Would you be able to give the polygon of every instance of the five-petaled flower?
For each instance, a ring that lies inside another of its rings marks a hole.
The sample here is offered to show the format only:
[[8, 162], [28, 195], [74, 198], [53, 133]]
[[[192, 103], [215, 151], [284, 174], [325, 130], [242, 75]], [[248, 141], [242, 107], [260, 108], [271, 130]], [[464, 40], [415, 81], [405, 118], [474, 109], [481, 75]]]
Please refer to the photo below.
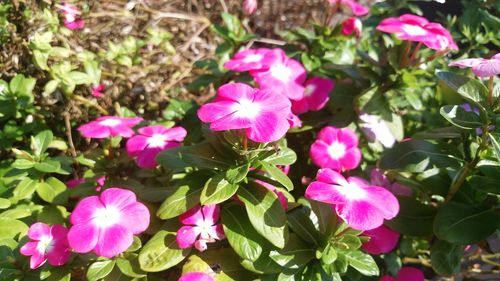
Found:
[[134, 118], [130, 118], [113, 116], [102, 116], [93, 121], [90, 122], [79, 127], [78, 130], [84, 137], [89, 138], [106, 138], [110, 136], [119, 136], [123, 137], [128, 138], [134, 135], [136, 133], [130, 128], [140, 123], [143, 119], [138, 117]]
[[290, 126], [287, 119], [291, 110], [291, 104], [287, 97], [265, 90], [259, 90], [242, 83], [232, 83], [221, 86], [218, 90], [217, 96], [213, 102], [203, 105], [198, 111], [198, 116], [204, 123], [210, 123], [210, 128], [215, 131], [220, 131], [241, 129], [245, 129], [246, 135], [250, 140], [257, 142], [268, 142], [277, 141], [285, 135]]
[[68, 240], [71, 247], [78, 253], [87, 253], [93, 250], [97, 255], [109, 258], [113, 257], [127, 250], [133, 244], [133, 236], [141, 233], [145, 231], [149, 225], [150, 217], [149, 211], [144, 204], [137, 202], [135, 194], [129, 190], [118, 188], [109, 188], [104, 191], [98, 196], [92, 196], [82, 199], [76, 206], [70, 217], [71, 224], [73, 225], [68, 232]]
[[327, 103], [329, 99], [329, 93], [333, 90], [334, 86], [334, 81], [326, 78], [318, 77], [314, 77], [305, 82], [304, 87], [304, 95], [302, 99], [298, 100], [292, 100], [292, 109], [293, 113], [297, 114], [301, 114], [310, 111], [317, 111], [322, 109]]
[[133, 157], [137, 157], [136, 162], [139, 167], [146, 168], [154, 168], [157, 166], [156, 157], [160, 152], [172, 148], [179, 147], [186, 136], [187, 132], [184, 128], [180, 127], [169, 128], [159, 125], [154, 125], [152, 126], [143, 127], [138, 130], [139, 135], [136, 135], [127, 140], [126, 149], [128, 154]]
[[471, 68], [474, 74], [479, 77], [490, 77], [500, 75], [500, 53], [498, 53], [490, 59], [476, 58], [466, 59], [455, 61], [449, 64], [449, 66], [453, 66], [463, 68], [467, 68], [465, 67]]
[[183, 226], [178, 230], [176, 238], [177, 243], [182, 250], [194, 246], [199, 251], [203, 251], [207, 249], [206, 243], [213, 242], [224, 239], [225, 237], [222, 226], [222, 224], [217, 224], [220, 214], [220, 207], [217, 205], [200, 206], [198, 205], [180, 216], [179, 219]]
[[339, 173], [330, 169], [319, 169], [317, 176], [317, 181], [312, 182], [307, 188], [305, 194], [306, 198], [326, 203], [332, 204], [338, 216], [350, 226], [354, 229], [366, 231], [376, 228], [382, 225], [385, 220], [393, 219], [399, 211], [399, 203], [395, 196], [383, 187], [371, 186], [363, 179], [356, 177], [345, 178]]
[[20, 252], [22, 255], [31, 256], [30, 263], [30, 268], [35, 269], [43, 265], [46, 261], [53, 266], [60, 266], [67, 262], [71, 254], [71, 251], [68, 244], [67, 236], [68, 230], [61, 225], [56, 224], [52, 226], [39, 222], [30, 226], [28, 233], [28, 237], [32, 240], [21, 247]]

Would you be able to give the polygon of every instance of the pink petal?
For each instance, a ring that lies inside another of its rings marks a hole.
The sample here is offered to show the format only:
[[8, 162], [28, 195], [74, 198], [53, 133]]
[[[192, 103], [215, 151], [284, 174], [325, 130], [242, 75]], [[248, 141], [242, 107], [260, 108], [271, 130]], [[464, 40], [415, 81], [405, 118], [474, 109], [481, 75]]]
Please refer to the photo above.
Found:
[[20, 249], [20, 253], [25, 256], [31, 256], [37, 253], [38, 253], [37, 246], [38, 246], [38, 242], [30, 241], [32, 242], [28, 242], [21, 247]]
[[184, 274], [183, 274], [178, 281], [214, 281], [214, 278], [207, 274], [202, 272], [189, 272]]
[[200, 233], [199, 229], [198, 227], [188, 226], [182, 226], [177, 232], [176, 241], [178, 245], [181, 249], [184, 249], [192, 247], [194, 245], [197, 238]]
[[354, 15], [359, 16], [363, 16], [369, 13], [369, 9], [353, 0], [341, 0], [341, 4], [345, 5], [351, 10]]
[[48, 263], [53, 266], [59, 266], [65, 264], [69, 259], [71, 255], [71, 252], [67, 245], [55, 245], [47, 254]]
[[357, 147], [358, 145], [358, 138], [354, 131], [348, 128], [345, 128], [338, 130], [337, 135], [339, 142], [343, 143], [347, 148], [352, 147]]
[[182, 224], [189, 225], [197, 225], [197, 223], [204, 220], [203, 214], [202, 211], [201, 206], [198, 205], [190, 209], [181, 215], [180, 214], [179, 219]]
[[397, 281], [395, 278], [389, 275], [385, 275], [381, 277], [379, 281]]
[[115, 118], [118, 118], [121, 122], [122, 125], [130, 127], [133, 127], [137, 125], [143, 121], [143, 118], [139, 117], [116, 117], [112, 116]]
[[67, 230], [64, 226], [57, 224], [56, 224], [51, 227], [50, 232], [53, 239], [56, 244], [66, 244], [67, 246], [67, 238], [68, 228]]
[[156, 157], [163, 149], [162, 149], [158, 147], [154, 148], [147, 148], [142, 151], [138, 157], [136, 161], [138, 166], [142, 168], [154, 169], [158, 164], [156, 161]]
[[148, 137], [140, 135], [136, 135], [127, 140], [126, 145], [126, 150], [129, 156], [138, 156], [141, 152], [143, 150], [147, 147], [148, 143]]
[[343, 157], [340, 159], [343, 169], [348, 170], [355, 169], [359, 164], [361, 160], [361, 152], [357, 147], [353, 147], [355, 148], [348, 149]]
[[42, 237], [48, 236], [50, 237], [51, 236], [50, 227], [46, 224], [38, 222], [30, 226], [30, 227], [27, 234], [28, 234], [28, 237], [34, 240], [41, 240]]
[[211, 227], [208, 232], [211, 238], [218, 239], [216, 240], [221, 240], [225, 239], [225, 235], [224, 233], [222, 224], [218, 224]]
[[100, 125], [96, 122], [92, 122], [88, 123], [81, 126], [78, 129], [81, 135], [87, 138], [105, 138], [109, 137], [111, 133], [107, 127]]
[[98, 242], [99, 238], [99, 234], [100, 230], [91, 223], [73, 225], [70, 229], [68, 233], [68, 240], [69, 244], [74, 251], [78, 253], [87, 253], [93, 250]]
[[209, 241], [201, 239], [200, 239], [196, 241], [194, 245], [197, 250], [201, 252], [205, 251], [207, 248], [207, 242], [209, 242]]
[[327, 144], [331, 144], [334, 142], [340, 141], [339, 137], [338, 136], [340, 131], [341, 130], [332, 126], [328, 126], [326, 127], [325, 127], [318, 133], [317, 138], [323, 141]]
[[202, 207], [202, 212], [204, 219], [204, 221], [213, 225], [219, 220], [220, 213], [220, 209], [219, 205], [215, 204], [213, 205], [207, 205]]
[[132, 245], [133, 241], [133, 234], [127, 227], [117, 224], [100, 230], [99, 238], [97, 243], [94, 249], [94, 251], [98, 256], [102, 256], [107, 258], [111, 258], [125, 251]]
[[363, 249], [368, 253], [377, 255], [391, 252], [397, 245], [399, 240], [400, 234], [383, 225], [380, 226], [380, 227], [370, 230], [363, 232], [363, 235], [371, 238], [368, 242], [363, 243]]
[[104, 206], [112, 206], [118, 209], [118, 210], [122, 210], [128, 206], [136, 203], [137, 199], [135, 193], [129, 190], [120, 188], [109, 188], [102, 192], [100, 196], [100, 199]]
[[344, 176], [343, 176], [339, 173], [336, 171], [326, 168], [324, 169], [320, 169], [318, 172], [316, 177], [318, 181], [329, 184], [345, 185], [349, 184], [348, 183]]
[[45, 255], [38, 252], [36, 252], [31, 256], [30, 263], [30, 267], [31, 269], [35, 269], [41, 266], [46, 262], [46, 258]]
[[329, 147], [324, 141], [320, 140], [316, 140], [311, 146], [310, 151], [310, 156], [313, 163], [318, 166], [322, 168], [328, 168], [340, 171], [342, 167], [340, 160], [332, 159], [329, 153], [328, 148]]
[[396, 197], [390, 192], [384, 188], [375, 186], [371, 186], [369, 187], [365, 187], [370, 196], [367, 198], [370, 203], [378, 208], [380, 212], [384, 219], [389, 220], [397, 216], [399, 212], [399, 203]]
[[331, 204], [344, 204], [346, 201], [344, 194], [338, 191], [338, 188], [344, 188], [338, 186], [327, 184], [322, 182], [314, 181], [307, 188], [305, 192], [305, 198], [313, 200]]
[[490, 77], [495, 76], [500, 74], [500, 60], [495, 59], [491, 59], [484, 62], [473, 67], [472, 69], [473, 73], [479, 77]]
[[182, 142], [186, 136], [187, 134], [187, 130], [182, 127], [174, 127], [167, 130], [164, 135], [167, 137], [167, 140]]
[[478, 65], [485, 61], [485, 59], [479, 58], [474, 58], [470, 59], [465, 59], [456, 61], [449, 63], [449, 66], [453, 66], [462, 68], [473, 67]]
[[306, 98], [308, 102], [309, 106], [311, 110], [316, 111], [321, 109], [325, 106], [329, 99], [329, 93], [333, 90], [334, 86], [333, 80], [328, 79], [320, 77], [314, 77], [307, 81], [305, 85], [306, 90], [308, 86], [314, 86], [314, 89], [310, 96]]
[[335, 208], [337, 213], [351, 228], [364, 231], [376, 228], [383, 224], [384, 219], [380, 213], [378, 208], [366, 201], [351, 201], [347, 203], [340, 205], [336, 205]]
[[262, 111], [278, 113], [286, 116], [290, 113], [291, 103], [289, 99], [282, 95], [278, 95], [274, 92], [269, 90], [259, 90], [254, 96], [253, 101], [257, 103], [262, 107]]
[[270, 112], [265, 112], [260, 115], [258, 119], [255, 120], [254, 126], [247, 129], [246, 132], [248, 138], [256, 142], [271, 142], [276, 141], [280, 139], [285, 135], [289, 128], [289, 124], [285, 116], [277, 116], [277, 114]]
[[418, 269], [413, 267], [402, 267], [398, 273], [397, 276], [397, 280], [400, 281], [424, 281], [425, 277], [421, 270]]
[[242, 83], [230, 83], [222, 86], [218, 88], [217, 94], [216, 101], [224, 100], [237, 102], [243, 99], [253, 101], [255, 93], [257, 90], [246, 84]]
[[[235, 111], [233, 108], [239, 103], [232, 101], [219, 101], [217, 102], [209, 103], [202, 106], [198, 111], [198, 116], [201, 121], [205, 123], [211, 123], [211, 129], [220, 131], [221, 130], [226, 130], [244, 128], [252, 126], [252, 120], [245, 118], [239, 118], [236, 116], [232, 116]], [[224, 124], [224, 122], [231, 122], [228, 124]]]
[[121, 136], [127, 138], [131, 137], [135, 134], [134, 130], [124, 125], [116, 125], [118, 126], [109, 127], [110, 132], [112, 136]]
[[138, 132], [142, 135], [148, 136], [149, 137], [154, 135], [155, 134], [160, 134], [162, 135], [166, 133], [166, 132], [170, 129], [166, 127], [161, 125], [153, 125], [149, 126], [146, 126], [138, 129]]
[[150, 214], [148, 208], [143, 204], [137, 202], [129, 205], [121, 211], [124, 215], [123, 218], [120, 222], [120, 224], [125, 226], [135, 235], [144, 232], [148, 228], [150, 221]]
[[91, 196], [83, 199], [77, 204], [72, 213], [70, 217], [70, 220], [73, 225], [81, 224], [85, 224], [89, 222], [93, 219], [95, 211], [99, 209], [104, 208], [104, 206], [101, 202], [97, 196]]

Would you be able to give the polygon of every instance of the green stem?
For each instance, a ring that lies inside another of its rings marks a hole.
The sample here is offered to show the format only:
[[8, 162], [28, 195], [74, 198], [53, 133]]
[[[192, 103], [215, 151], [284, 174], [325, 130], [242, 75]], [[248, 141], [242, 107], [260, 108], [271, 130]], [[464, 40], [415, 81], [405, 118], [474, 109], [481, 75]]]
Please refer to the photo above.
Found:
[[494, 76], [491, 76], [488, 83], [489, 93], [488, 97], [488, 101], [490, 106], [493, 106], [493, 86]]

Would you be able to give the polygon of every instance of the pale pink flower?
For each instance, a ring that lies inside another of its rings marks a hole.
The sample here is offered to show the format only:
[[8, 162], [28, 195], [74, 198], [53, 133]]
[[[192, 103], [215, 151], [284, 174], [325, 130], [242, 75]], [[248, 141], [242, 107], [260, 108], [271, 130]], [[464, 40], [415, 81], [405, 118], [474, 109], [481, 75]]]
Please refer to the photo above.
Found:
[[181, 127], [167, 128], [160, 125], [155, 125], [151, 126], [143, 127], [138, 130], [139, 134], [134, 136], [127, 140], [126, 147], [127, 153], [132, 157], [137, 157], [136, 162], [139, 167], [144, 168], [155, 168], [158, 164], [156, 161], [156, 156], [162, 151], [180, 146], [187, 133], [185, 129]]
[[214, 281], [215, 279], [210, 275], [203, 272], [189, 272], [184, 274], [183, 274], [178, 281]]
[[490, 77], [495, 76], [500, 74], [500, 53], [498, 53], [490, 59], [476, 58], [466, 59], [455, 61], [449, 64], [449, 66], [453, 66], [461, 68], [471, 68], [474, 74], [479, 77]]
[[64, 24], [67, 28], [72, 30], [77, 29], [81, 29], [85, 26], [85, 22], [80, 17], [80, 12], [76, 6], [71, 4], [65, 3], [61, 6], [61, 13], [63, 14], [64, 18]]
[[292, 109], [293, 113], [297, 114], [301, 114], [310, 111], [317, 111], [322, 109], [327, 103], [329, 99], [329, 93], [333, 90], [334, 86], [334, 81], [326, 78], [318, 77], [314, 77], [305, 82], [304, 87], [304, 95], [302, 99], [298, 100], [292, 100]]
[[71, 224], [73, 225], [68, 232], [68, 238], [70, 246], [78, 253], [87, 253], [92, 251], [99, 256], [110, 258], [116, 256], [129, 248], [133, 242], [133, 236], [141, 233], [147, 229], [150, 219], [150, 215], [147, 208], [144, 204], [137, 202], [135, 194], [129, 190], [118, 188], [109, 188], [104, 191], [98, 196], [92, 196], [82, 199], [76, 206], [70, 217]]
[[127, 138], [132, 136], [136, 133], [130, 128], [140, 123], [144, 119], [140, 118], [130, 118], [111, 116], [102, 116], [93, 121], [90, 122], [79, 127], [78, 130], [84, 137], [89, 138], [106, 138], [110, 136], [121, 136]]
[[373, 142], [378, 141], [385, 147], [388, 148], [392, 147], [395, 143], [396, 139], [389, 127], [386, 121], [379, 116], [363, 113], [358, 117], [361, 121], [359, 124], [361, 130], [369, 141]]
[[267, 70], [276, 62], [283, 61], [286, 57], [285, 53], [279, 48], [274, 49], [260, 48], [255, 49], [248, 49], [240, 51], [234, 55], [231, 59], [224, 64], [224, 67], [230, 70], [237, 72], [241, 72], [255, 70], [253, 71]]
[[305, 194], [306, 198], [330, 204], [332, 204], [338, 216], [350, 226], [354, 229], [365, 231], [373, 229], [382, 225], [384, 221], [394, 218], [399, 211], [399, 203], [395, 196], [384, 188], [376, 186], [371, 186], [363, 179], [356, 177], [345, 178], [339, 173], [330, 169], [319, 169], [317, 176], [317, 181], [313, 181], [307, 188]]
[[198, 117], [205, 123], [210, 123], [210, 128], [215, 131], [219, 131], [245, 129], [246, 134], [249, 139], [256, 142], [268, 142], [277, 141], [285, 135], [290, 126], [287, 119], [290, 112], [291, 104], [289, 100], [285, 96], [277, 94], [271, 91], [255, 89], [243, 83], [230, 83], [222, 86], [218, 89], [218, 93], [213, 102], [203, 105], [198, 111]]
[[411, 14], [405, 14], [397, 18], [386, 18], [377, 26], [377, 30], [389, 33], [394, 33], [401, 40], [420, 42], [424, 44], [428, 47], [435, 50], [444, 50], [451, 49], [458, 50], [458, 47], [454, 41], [449, 31], [444, 28], [440, 23], [430, 23], [426, 18]]
[[225, 237], [223, 230], [222, 224], [217, 224], [220, 214], [220, 209], [218, 205], [199, 206], [199, 205], [180, 215], [179, 219], [183, 226], [178, 230], [176, 238], [178, 246], [182, 249], [190, 248], [194, 245], [197, 250], [201, 252], [207, 249], [206, 243], [209, 243], [224, 239]]
[[411, 188], [397, 182], [391, 183], [390, 181], [384, 173], [383, 171], [377, 168], [373, 168], [370, 175], [371, 180], [370, 181], [372, 185], [383, 187], [387, 189], [393, 193], [395, 195], [408, 196], [412, 196], [413, 192]]
[[338, 171], [355, 169], [358, 166], [361, 160], [361, 152], [358, 146], [358, 138], [354, 132], [348, 128], [339, 129], [331, 126], [327, 126], [320, 131], [315, 141], [312, 145], [310, 151], [310, 156], [313, 163], [322, 168], [330, 168]]
[[340, 5], [341, 8], [348, 10], [353, 14], [356, 16], [363, 16], [369, 13], [369, 8], [358, 3], [358, 1], [352, 0], [328, 0], [330, 4], [335, 5]]
[[389, 275], [385, 275], [380, 278], [380, 281], [424, 281], [425, 277], [421, 270], [418, 269], [413, 267], [402, 267], [398, 273], [396, 278], [393, 277]]
[[257, 1], [258, 0], [244, 0], [243, 3], [243, 10], [245, 14], [250, 15], [254, 13], [257, 9], [258, 4]]
[[342, 22], [342, 31], [341, 29], [342, 34], [346, 35], [350, 35], [354, 33], [356, 37], [360, 37], [362, 32], [362, 23], [358, 18], [354, 17], [351, 17]]
[[399, 240], [400, 234], [385, 226], [384, 224], [379, 227], [371, 230], [364, 231], [362, 235], [370, 237], [370, 239], [368, 242], [364, 242], [362, 246], [363, 250], [368, 253], [377, 255], [391, 252], [397, 245]]
[[279, 49], [273, 49], [277, 52], [281, 52], [281, 59], [274, 62], [268, 69], [260, 70], [253, 70], [249, 72], [261, 89], [268, 89], [277, 94], [281, 94], [293, 100], [301, 100], [304, 94], [304, 87], [301, 85], [305, 82], [306, 76], [306, 71], [301, 63], [293, 59], [287, 57], [283, 50]]
[[104, 96], [103, 92], [105, 88], [104, 84], [99, 84], [99, 85], [91, 87], [91, 92], [92, 96], [97, 97], [99, 98]]
[[25, 256], [31, 256], [30, 263], [30, 268], [35, 269], [43, 265], [46, 261], [53, 266], [59, 266], [65, 264], [68, 260], [71, 254], [71, 251], [69, 247], [67, 237], [68, 230], [61, 225], [56, 224], [52, 226], [39, 222], [30, 226], [27, 234], [31, 241], [23, 245], [20, 249], [20, 253]]

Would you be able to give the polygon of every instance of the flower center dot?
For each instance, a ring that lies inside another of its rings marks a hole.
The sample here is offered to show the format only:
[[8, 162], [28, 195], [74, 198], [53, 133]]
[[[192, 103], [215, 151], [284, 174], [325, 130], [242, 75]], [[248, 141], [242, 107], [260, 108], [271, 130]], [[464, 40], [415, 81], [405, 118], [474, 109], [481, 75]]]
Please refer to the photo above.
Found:
[[113, 127], [118, 125], [122, 122], [120, 120], [116, 119], [105, 119], [107, 120], [100, 121], [99, 124], [104, 126]]
[[238, 101], [238, 103], [234, 105], [233, 105], [232, 109], [238, 117], [254, 118], [257, 116], [260, 111], [260, 105], [249, 100], [245, 99]]
[[166, 136], [159, 134], [153, 134], [152, 136], [147, 139], [148, 147], [162, 147], [165, 143], [167, 140]]
[[116, 224], [120, 219], [121, 215], [118, 209], [114, 207], [104, 207], [106, 208], [101, 208], [95, 211], [93, 218], [93, 222], [96, 226], [103, 227], [107, 227]]
[[328, 148], [328, 152], [331, 157], [336, 160], [339, 159], [345, 155], [346, 151], [346, 147], [343, 143], [337, 142], [333, 142]]
[[257, 62], [259, 61], [264, 57], [260, 54], [251, 54], [247, 56], [243, 59], [243, 62], [248, 63]]
[[403, 27], [404, 32], [411, 36], [419, 36], [426, 35], [427, 33], [427, 31], [421, 27], [420, 26], [410, 25], [403, 25], [402, 29]]
[[52, 237], [48, 236], [44, 236], [38, 241], [37, 248], [38, 252], [43, 253], [49, 252], [52, 247]]
[[289, 81], [292, 75], [292, 72], [290, 68], [283, 64], [277, 64], [273, 66], [272, 66], [270, 70], [270, 72], [271, 76], [281, 81], [285, 82]]

